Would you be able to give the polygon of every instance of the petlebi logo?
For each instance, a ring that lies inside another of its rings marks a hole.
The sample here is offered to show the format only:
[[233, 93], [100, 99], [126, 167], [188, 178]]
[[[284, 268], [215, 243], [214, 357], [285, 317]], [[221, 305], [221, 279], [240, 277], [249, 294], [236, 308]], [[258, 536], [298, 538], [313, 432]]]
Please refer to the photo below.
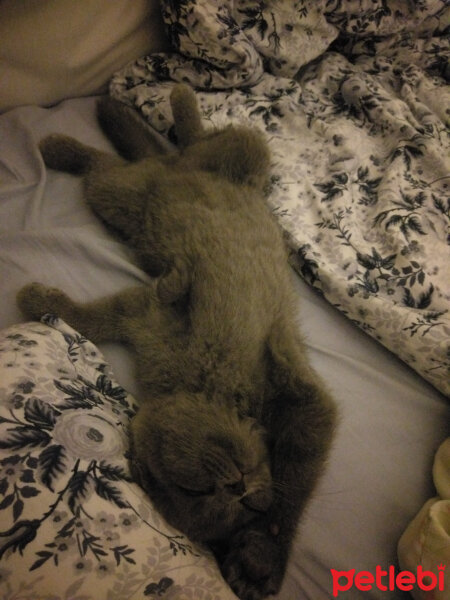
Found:
[[353, 588], [363, 591], [369, 591], [373, 589], [377, 589], [381, 591], [392, 591], [396, 590], [407, 591], [411, 591], [415, 587], [428, 593], [434, 590], [445, 591], [445, 571], [446, 565], [437, 565], [438, 574], [429, 570], [425, 570], [419, 565], [416, 572], [404, 570], [397, 573], [394, 566], [389, 566], [386, 571], [379, 566], [376, 566], [375, 573], [368, 571], [362, 571], [358, 572], [354, 569], [346, 571], [339, 571], [331, 568], [331, 572], [333, 583], [333, 596], [345, 598], [345, 593]]

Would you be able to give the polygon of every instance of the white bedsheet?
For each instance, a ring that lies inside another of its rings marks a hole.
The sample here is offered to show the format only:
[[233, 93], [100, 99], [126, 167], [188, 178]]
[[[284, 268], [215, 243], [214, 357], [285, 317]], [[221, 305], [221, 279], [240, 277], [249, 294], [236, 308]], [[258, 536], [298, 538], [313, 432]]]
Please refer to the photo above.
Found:
[[[384, 567], [396, 564], [396, 544], [402, 532], [427, 499], [433, 495], [431, 468], [434, 452], [448, 433], [449, 405], [440, 394], [397, 358], [362, 332], [293, 274], [298, 292], [301, 328], [305, 334], [313, 365], [328, 383], [340, 407], [341, 419], [328, 470], [307, 510], [296, 540], [284, 585], [278, 597], [283, 600], [323, 600], [332, 597], [332, 580], [330, 569], [374, 572], [377, 565]], [[0, 286], [1, 296], [0, 329], [24, 320], [15, 305], [15, 294], [22, 285], [33, 280], [61, 288], [78, 301], [86, 301], [117, 291], [126, 286], [148, 281], [148, 277], [135, 265], [128, 249], [112, 237], [83, 204], [80, 181], [69, 175], [46, 171], [37, 147], [38, 140], [48, 133], [63, 132], [99, 148], [110, 148], [95, 122], [95, 98], [68, 100], [51, 109], [32, 107], [19, 108], [0, 116]], [[101, 348], [121, 385], [138, 396], [130, 355], [125, 348], [106, 343]], [[401, 592], [357, 591], [355, 587], [347, 598], [403, 598]]]

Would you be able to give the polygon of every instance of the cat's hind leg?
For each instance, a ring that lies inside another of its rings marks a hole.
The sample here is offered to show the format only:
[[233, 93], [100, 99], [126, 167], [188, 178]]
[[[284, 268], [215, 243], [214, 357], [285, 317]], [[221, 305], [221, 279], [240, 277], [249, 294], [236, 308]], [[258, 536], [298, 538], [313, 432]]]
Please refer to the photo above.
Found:
[[124, 160], [117, 156], [100, 151], [92, 147], [86, 145], [68, 136], [60, 134], [52, 134], [42, 139], [39, 146], [42, 156], [47, 167], [53, 169], [70, 173], [76, 175], [81, 175], [89, 172], [92, 170], [101, 170], [124, 164]]
[[165, 154], [171, 150], [170, 145], [150, 127], [137, 111], [106, 95], [97, 104], [97, 118], [103, 131], [111, 141], [121, 156], [130, 161], [134, 161], [151, 156]]

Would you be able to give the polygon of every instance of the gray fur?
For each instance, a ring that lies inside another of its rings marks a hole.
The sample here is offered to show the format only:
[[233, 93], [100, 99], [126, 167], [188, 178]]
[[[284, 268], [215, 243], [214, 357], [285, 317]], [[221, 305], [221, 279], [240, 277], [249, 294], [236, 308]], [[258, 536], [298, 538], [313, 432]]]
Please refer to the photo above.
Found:
[[112, 339], [130, 344], [135, 349], [138, 380], [142, 391], [142, 406], [132, 422], [132, 471], [166, 519], [194, 539], [212, 544], [225, 578], [241, 599], [257, 600], [278, 590], [301, 512], [321, 474], [330, 445], [335, 419], [334, 403], [309, 364], [296, 322], [292, 284], [282, 235], [264, 200], [263, 189], [268, 174], [269, 154], [262, 136], [250, 129], [230, 126], [214, 133], [204, 133], [192, 91], [185, 85], [176, 86], [171, 98], [180, 150], [154, 156], [155, 142], [147, 140], [134, 115], [110, 99], [99, 105], [101, 125], [126, 158], [145, 157], [135, 162], [100, 152], [64, 136], [51, 136], [40, 143], [46, 166], [84, 175], [86, 201], [102, 220], [127, 240], [145, 270], [157, 278], [156, 284], [129, 289], [114, 296], [83, 305], [75, 303], [62, 292], [33, 283], [18, 293], [18, 304], [27, 317], [39, 319], [44, 312], [54, 312], [96, 343]]

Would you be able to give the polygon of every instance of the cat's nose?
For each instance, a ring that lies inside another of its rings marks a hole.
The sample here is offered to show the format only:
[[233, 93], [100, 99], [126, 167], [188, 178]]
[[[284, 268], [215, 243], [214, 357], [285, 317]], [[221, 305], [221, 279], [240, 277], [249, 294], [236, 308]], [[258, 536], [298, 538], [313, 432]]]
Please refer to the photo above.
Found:
[[243, 478], [238, 481], [231, 484], [228, 484], [225, 486], [228, 491], [237, 496], [241, 496], [245, 493], [246, 489], [245, 483], [243, 479]]
[[271, 504], [272, 500], [272, 493], [269, 487], [249, 494], [243, 497], [240, 501], [243, 504], [248, 508], [260, 512], [266, 512], [269, 508]]

